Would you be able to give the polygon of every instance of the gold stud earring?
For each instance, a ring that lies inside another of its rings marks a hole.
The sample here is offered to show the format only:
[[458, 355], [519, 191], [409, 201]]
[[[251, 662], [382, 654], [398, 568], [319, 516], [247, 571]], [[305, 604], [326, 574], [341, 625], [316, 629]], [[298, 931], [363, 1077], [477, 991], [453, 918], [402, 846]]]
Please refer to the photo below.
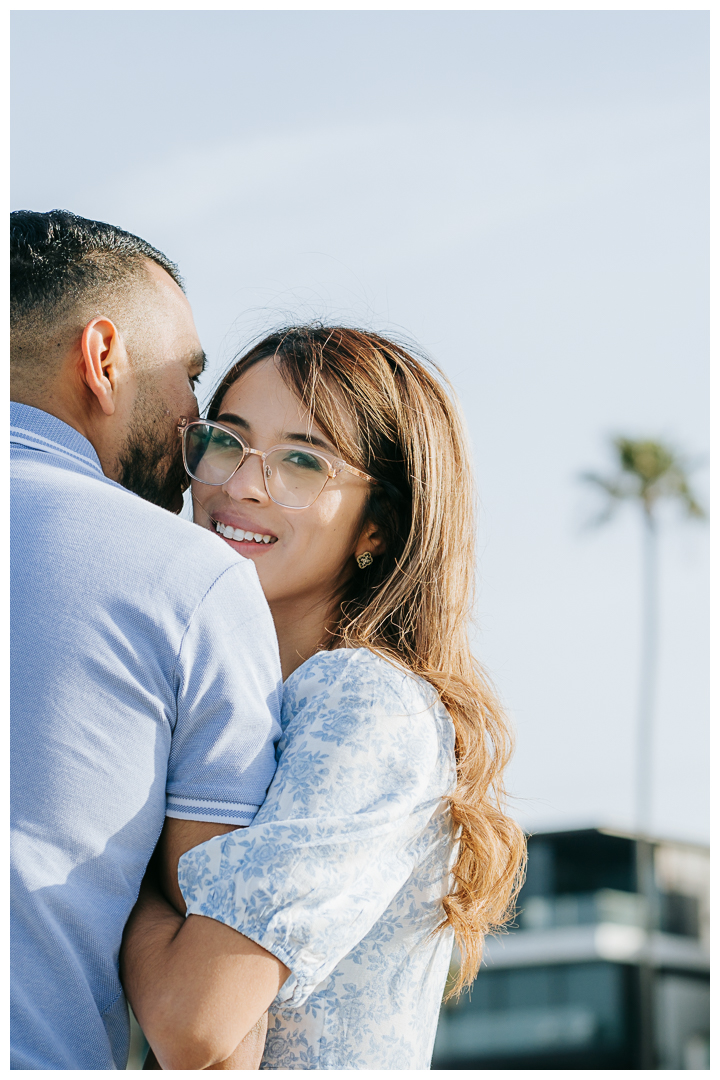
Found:
[[356, 557], [357, 564], [360, 569], [365, 569], [373, 563], [373, 557], [370, 552], [366, 552]]

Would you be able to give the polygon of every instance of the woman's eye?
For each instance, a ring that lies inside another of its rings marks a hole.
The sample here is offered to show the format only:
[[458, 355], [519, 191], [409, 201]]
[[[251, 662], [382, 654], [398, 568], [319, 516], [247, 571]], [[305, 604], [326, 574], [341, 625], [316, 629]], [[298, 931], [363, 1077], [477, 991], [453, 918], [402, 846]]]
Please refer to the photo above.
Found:
[[223, 433], [214, 433], [211, 439], [212, 444], [217, 447], [228, 449], [238, 447], [238, 443], [231, 435]]
[[299, 451], [293, 451], [286, 454], [284, 459], [286, 463], [304, 469], [309, 469], [317, 471], [323, 471], [323, 463], [313, 455]]

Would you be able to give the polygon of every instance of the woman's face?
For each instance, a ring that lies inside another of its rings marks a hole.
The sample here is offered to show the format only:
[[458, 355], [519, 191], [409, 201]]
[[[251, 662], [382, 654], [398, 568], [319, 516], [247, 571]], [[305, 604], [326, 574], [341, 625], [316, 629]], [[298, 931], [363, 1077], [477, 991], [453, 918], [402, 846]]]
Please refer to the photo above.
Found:
[[[369, 484], [345, 471], [329, 481], [315, 502], [306, 509], [284, 508], [271, 500], [264, 487], [261, 458], [250, 454], [231, 479], [219, 488], [191, 482], [196, 522], [216, 532], [218, 523], [270, 538], [270, 542], [221, 538], [235, 551], [253, 560], [269, 605], [299, 604], [305, 607], [325, 605], [336, 589], [356, 571], [355, 557], [365, 551], [376, 552], [378, 542], [359, 532]], [[272, 358], [255, 364], [231, 386], [222, 401], [217, 420], [235, 429], [252, 448], [263, 451], [283, 442], [316, 447], [332, 456], [341, 456], [322, 430], [313, 424], [308, 431], [306, 410], [281, 377]]]

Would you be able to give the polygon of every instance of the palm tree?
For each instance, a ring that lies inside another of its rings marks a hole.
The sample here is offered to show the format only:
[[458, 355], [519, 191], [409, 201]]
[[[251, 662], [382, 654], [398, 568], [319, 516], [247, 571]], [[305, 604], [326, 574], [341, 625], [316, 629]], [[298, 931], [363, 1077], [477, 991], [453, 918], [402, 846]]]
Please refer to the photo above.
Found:
[[[621, 504], [628, 501], [640, 507], [644, 527], [643, 632], [636, 752], [636, 822], [639, 835], [636, 845], [636, 868], [638, 889], [646, 903], [646, 927], [649, 932], [660, 927], [653, 866], [653, 850], [649, 835], [651, 829], [652, 805], [653, 721], [656, 678], [658, 627], [658, 527], [657, 508], [661, 503], [675, 502], [688, 518], [704, 519], [707, 515], [690, 488], [688, 479], [689, 465], [677, 452], [661, 442], [652, 440], [635, 440], [619, 436], [612, 440], [619, 469], [610, 477], [591, 472], [583, 474], [581, 479], [602, 491], [607, 498], [606, 507], [593, 523], [598, 525], [608, 521]], [[647, 936], [639, 958], [640, 998], [640, 1069], [651, 1070], [656, 1069], [655, 1046], [654, 969], [650, 949], [650, 940]]]
[[653, 719], [655, 699], [658, 631], [658, 526], [657, 509], [660, 504], [676, 503], [687, 518], [704, 519], [708, 516], [689, 486], [688, 474], [692, 466], [672, 448], [662, 442], [648, 439], [637, 440], [619, 436], [612, 440], [618, 468], [612, 476], [602, 476], [593, 472], [584, 473], [581, 479], [599, 489], [608, 497], [605, 508], [592, 524], [599, 525], [608, 521], [621, 504], [630, 501], [641, 509], [644, 528], [643, 625], [636, 754], [636, 823], [639, 834], [646, 836], [651, 830], [652, 800]]

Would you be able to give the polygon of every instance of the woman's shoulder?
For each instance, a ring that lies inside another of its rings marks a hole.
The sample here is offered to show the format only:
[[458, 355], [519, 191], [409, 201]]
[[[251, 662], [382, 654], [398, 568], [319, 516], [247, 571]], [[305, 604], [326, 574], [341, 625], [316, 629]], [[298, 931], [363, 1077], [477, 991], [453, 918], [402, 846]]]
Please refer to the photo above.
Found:
[[334, 650], [319, 652], [299, 667], [285, 682], [283, 698], [284, 705], [292, 714], [306, 707], [312, 698], [313, 708], [317, 708], [323, 700], [327, 707], [352, 707], [356, 710], [379, 711], [386, 715], [413, 715], [422, 713], [450, 722], [448, 715], [434, 687], [400, 663], [389, 659], [367, 648], [339, 648]]
[[316, 694], [327, 691], [332, 687], [340, 691], [374, 697], [378, 691], [400, 693], [419, 692], [421, 684], [429, 692], [430, 686], [405, 667], [363, 647], [359, 648], [341, 648], [316, 653], [292, 673], [286, 681], [284, 687], [284, 695], [296, 695], [300, 690], [304, 694], [311, 690]]
[[429, 776], [438, 791], [446, 791], [454, 781], [454, 726], [434, 687], [403, 666], [365, 648], [342, 648], [315, 654], [285, 681], [282, 710], [282, 736], [277, 748], [282, 758], [292, 746], [295, 769], [301, 756], [315, 772], [330, 751], [335, 765], [340, 760], [355, 774], [363, 761], [367, 767], [363, 782], [370, 789], [388, 770], [396, 777], [398, 791], [420, 782], [424, 791]]

